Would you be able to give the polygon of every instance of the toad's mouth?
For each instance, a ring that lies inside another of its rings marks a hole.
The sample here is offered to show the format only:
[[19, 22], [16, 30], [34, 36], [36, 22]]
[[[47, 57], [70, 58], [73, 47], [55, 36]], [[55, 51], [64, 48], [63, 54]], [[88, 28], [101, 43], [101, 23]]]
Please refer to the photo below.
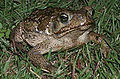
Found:
[[68, 28], [67, 27], [61, 28], [58, 32], [54, 33], [56, 36], [57, 37], [61, 37], [65, 35], [70, 32], [77, 30], [80, 30], [82, 32], [83, 30], [83, 32], [91, 28], [93, 28], [93, 23], [88, 24], [84, 25], [80, 26], [82, 25], [77, 26], [73, 26]]

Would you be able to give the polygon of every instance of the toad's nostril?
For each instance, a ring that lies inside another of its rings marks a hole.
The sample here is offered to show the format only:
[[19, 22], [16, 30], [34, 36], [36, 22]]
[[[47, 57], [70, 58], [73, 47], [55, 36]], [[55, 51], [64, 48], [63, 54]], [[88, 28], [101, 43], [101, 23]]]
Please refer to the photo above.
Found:
[[86, 21], [86, 16], [85, 16], [81, 14], [77, 15], [77, 17], [79, 21], [80, 25], [84, 25]]
[[81, 19], [85, 18], [80, 14], [79, 14], [76, 16], [80, 19]]
[[89, 6], [85, 7], [85, 8], [91, 16], [92, 15], [94, 14], [94, 11], [92, 7], [90, 6]]

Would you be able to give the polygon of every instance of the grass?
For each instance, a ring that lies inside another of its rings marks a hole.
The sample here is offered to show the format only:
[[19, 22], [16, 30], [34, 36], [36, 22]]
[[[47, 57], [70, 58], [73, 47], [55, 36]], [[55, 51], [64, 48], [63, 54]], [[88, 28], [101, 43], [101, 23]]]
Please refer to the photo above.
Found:
[[[50, 53], [45, 55], [45, 57], [49, 59], [52, 62], [56, 62], [55, 65], [57, 68], [63, 70], [58, 74], [51, 74], [47, 73], [45, 74], [49, 75], [53, 77], [53, 79], [57, 78], [66, 79], [70, 79], [76, 77], [76, 79], [88, 79], [92, 78], [94, 79], [98, 78], [103, 79], [116, 79], [120, 78], [120, 4], [119, 0], [81, 0], [81, 2], [78, 0], [67, 0], [41, 0], [43, 1], [37, 0], [19, 0], [1, 0], [0, 5], [0, 78], [3, 79], [10, 79], [8, 78], [15, 79], [22, 79], [20, 78], [29, 79], [35, 79], [42, 75], [43, 73], [40, 68], [37, 68], [30, 64], [29, 60], [26, 55], [26, 54], [22, 53], [24, 57], [20, 57], [16, 55], [13, 54], [13, 49], [10, 45], [9, 36], [11, 29], [15, 27], [21, 20], [30, 15], [30, 14], [35, 8], [42, 9], [46, 8], [47, 7], [58, 7], [72, 9], [78, 9], [82, 6], [79, 5], [88, 6], [92, 6], [94, 10], [94, 14], [93, 17], [95, 21], [95, 27], [94, 31], [102, 35], [107, 38], [110, 42], [108, 43], [109, 45], [113, 50], [109, 52], [106, 58], [105, 58], [100, 50], [96, 44], [92, 46], [91, 47], [91, 42], [90, 42], [79, 49], [74, 49], [71, 51], [58, 51], [58, 53]], [[36, 76], [29, 68], [31, 67], [34, 72], [40, 76]], [[80, 68], [78, 68], [78, 63], [80, 66]]]

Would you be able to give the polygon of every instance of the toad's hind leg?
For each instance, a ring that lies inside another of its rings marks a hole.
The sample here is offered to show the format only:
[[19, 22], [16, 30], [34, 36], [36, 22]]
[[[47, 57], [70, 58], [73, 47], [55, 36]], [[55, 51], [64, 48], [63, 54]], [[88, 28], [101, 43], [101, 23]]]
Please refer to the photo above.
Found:
[[107, 53], [110, 48], [107, 43], [106, 40], [107, 42], [107, 40], [103, 38], [103, 37], [98, 34], [97, 34], [94, 32], [90, 32], [89, 34], [90, 40], [98, 44], [98, 45], [102, 44], [102, 51], [105, 57], [106, 57]]

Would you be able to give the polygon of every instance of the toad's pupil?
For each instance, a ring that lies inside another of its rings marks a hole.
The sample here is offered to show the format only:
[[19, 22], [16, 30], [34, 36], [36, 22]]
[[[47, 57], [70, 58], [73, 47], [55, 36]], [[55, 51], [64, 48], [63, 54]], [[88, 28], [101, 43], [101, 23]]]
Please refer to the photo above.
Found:
[[64, 13], [63, 12], [60, 16], [60, 19], [61, 23], [66, 23], [68, 20], [68, 15]]

